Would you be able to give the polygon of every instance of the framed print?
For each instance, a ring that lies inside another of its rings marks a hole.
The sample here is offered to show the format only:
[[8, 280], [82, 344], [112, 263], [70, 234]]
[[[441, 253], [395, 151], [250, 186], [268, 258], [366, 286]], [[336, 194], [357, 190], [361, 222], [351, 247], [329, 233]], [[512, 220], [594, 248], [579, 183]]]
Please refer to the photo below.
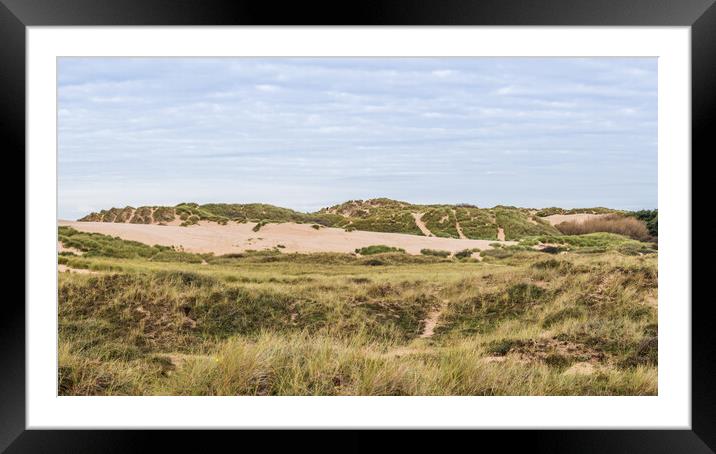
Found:
[[[385, 2], [351, 6], [350, 11], [314, 4], [273, 9], [254, 2], [183, 4], [124, 2], [2, 2], [3, 116], [9, 154], [26, 156], [26, 304], [5, 304], [1, 444], [9, 453], [51, 449], [124, 451], [151, 438], [186, 447], [196, 435], [184, 429], [351, 429], [352, 433], [334, 432], [352, 450], [369, 446], [366, 429], [478, 429], [497, 443], [508, 428], [521, 448], [542, 451], [712, 452], [714, 445], [713, 336], [703, 299], [693, 297], [692, 240], [692, 150], [707, 148], [714, 95], [716, 8], [710, 0], [681, 3], [548, 1], [538, 8], [523, 2]], [[169, 434], [145, 429], [183, 429]]]

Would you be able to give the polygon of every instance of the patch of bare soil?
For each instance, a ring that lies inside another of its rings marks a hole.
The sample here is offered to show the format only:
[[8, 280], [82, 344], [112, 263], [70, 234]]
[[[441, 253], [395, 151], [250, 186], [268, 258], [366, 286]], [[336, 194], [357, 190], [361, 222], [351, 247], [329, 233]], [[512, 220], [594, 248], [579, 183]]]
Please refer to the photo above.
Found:
[[436, 327], [440, 317], [449, 301], [448, 300], [444, 300], [439, 308], [429, 314], [425, 322], [424, 330], [419, 337], [422, 338], [428, 338], [433, 336]]
[[427, 228], [426, 224], [422, 221], [422, 217], [425, 213], [414, 213], [412, 214], [415, 220], [416, 226], [420, 229], [423, 234], [424, 235], [428, 237], [434, 237], [434, 236], [431, 231]]
[[62, 273], [67, 272], [81, 274], [99, 274], [99, 272], [91, 270], [85, 269], [75, 268], [67, 267], [69, 266], [63, 264], [59, 264], [58, 267], [58, 272]]
[[579, 362], [574, 364], [564, 371], [562, 375], [589, 375], [593, 374], [596, 370], [595, 364], [588, 362]]
[[498, 227], [497, 237], [499, 241], [505, 241], [505, 236], [504, 229], [500, 227]]
[[454, 209], [452, 211], [453, 215], [455, 218], [455, 224], [456, 230], [460, 239], [467, 239], [462, 230], [460, 224], [457, 220], [456, 213]]
[[602, 363], [606, 358], [605, 354], [589, 347], [585, 345], [553, 338], [546, 338], [529, 341], [520, 342], [510, 348], [507, 354], [521, 360], [532, 362], [533, 361], [540, 361], [549, 363], [557, 359], [563, 358], [566, 360], [590, 363]]
[[588, 220], [603, 217], [609, 214], [599, 214], [581, 213], [576, 214], [556, 214], [544, 217], [543, 219], [547, 220], [552, 226], [554, 226], [563, 222], [569, 222], [582, 223]]
[[73, 253], [77, 255], [82, 255], [83, 251], [80, 250], [72, 247], [65, 247], [60, 240], [57, 243], [57, 251], [58, 253], [63, 252], [69, 252]]

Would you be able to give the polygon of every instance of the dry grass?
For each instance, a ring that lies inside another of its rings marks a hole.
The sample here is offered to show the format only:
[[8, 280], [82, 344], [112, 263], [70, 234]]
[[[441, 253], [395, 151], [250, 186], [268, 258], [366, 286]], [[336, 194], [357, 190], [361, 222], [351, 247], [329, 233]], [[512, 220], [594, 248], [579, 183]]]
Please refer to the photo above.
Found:
[[[283, 254], [277, 251], [210, 260], [205, 264], [174, 261], [171, 253], [163, 263], [143, 256], [124, 258], [95, 255], [63, 258], [69, 266], [93, 269], [97, 274], [60, 273], [59, 280], [59, 395], [655, 395], [657, 391], [657, 254], [627, 255], [615, 250], [587, 254], [575, 252], [554, 256], [530, 250], [515, 250], [506, 258], [477, 262], [382, 253], [369, 258], [385, 262], [379, 267], [361, 259], [325, 254]], [[429, 317], [439, 310], [433, 337], [421, 338]]]
[[644, 222], [633, 217], [622, 216], [617, 214], [613, 214], [605, 216], [586, 220], [582, 222], [563, 222], [555, 226], [562, 234], [569, 235], [580, 235], [598, 232], [605, 232], [623, 235], [641, 241], [649, 241], [651, 236], [647, 227]]

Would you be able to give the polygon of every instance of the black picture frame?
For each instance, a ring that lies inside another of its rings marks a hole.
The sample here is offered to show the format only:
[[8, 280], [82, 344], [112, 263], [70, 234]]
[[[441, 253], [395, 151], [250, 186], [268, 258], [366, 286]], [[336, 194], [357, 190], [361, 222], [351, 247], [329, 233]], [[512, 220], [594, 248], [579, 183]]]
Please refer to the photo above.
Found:
[[[692, 102], [692, 159], [715, 149], [711, 131], [716, 112], [716, 7], [713, 0], [410, 0], [343, 2], [322, 1], [273, 3], [254, 0], [0, 0], [0, 125], [6, 158], [25, 156], [25, 72], [26, 26], [243, 25], [451, 25], [493, 26], [497, 25], [562, 26], [691, 26]], [[382, 442], [379, 447], [407, 450], [428, 448], [433, 441], [444, 450], [454, 442], [471, 443], [475, 448], [497, 446], [511, 450], [520, 448], [535, 452], [714, 452], [716, 448], [716, 389], [710, 381], [715, 374], [716, 336], [709, 314], [710, 298], [698, 300], [692, 296], [692, 430], [545, 430], [504, 432], [500, 431], [462, 432], [460, 438], [445, 434], [421, 435], [414, 434]], [[151, 442], [159, 441], [163, 450], [200, 446], [204, 450], [214, 442], [244, 440], [234, 448], [248, 447], [245, 433], [238, 437], [228, 430], [212, 436], [190, 431], [50, 431], [25, 429], [25, 309], [19, 298], [5, 298], [0, 323], [0, 452], [124, 452], [149, 449]], [[305, 433], [293, 433], [284, 437], [264, 433], [257, 436], [270, 448], [311, 443], [312, 449], [361, 451], [376, 448], [366, 432], [335, 431], [320, 444], [307, 441]], [[709, 267], [693, 267], [692, 282], [696, 283]], [[17, 192], [16, 183], [5, 183], [9, 195]], [[33, 240], [25, 235], [25, 244]]]

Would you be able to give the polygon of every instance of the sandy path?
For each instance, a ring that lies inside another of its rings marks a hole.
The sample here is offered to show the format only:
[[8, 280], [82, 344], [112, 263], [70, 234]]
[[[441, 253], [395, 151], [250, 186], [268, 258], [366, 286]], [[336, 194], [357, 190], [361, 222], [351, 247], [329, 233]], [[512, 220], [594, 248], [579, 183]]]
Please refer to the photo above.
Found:
[[497, 238], [500, 241], [505, 241], [505, 236], [504, 229], [500, 227], [498, 227]]
[[445, 308], [449, 301], [444, 299], [441, 306], [436, 310], [430, 313], [425, 321], [425, 327], [419, 338], [428, 338], [433, 336], [436, 327], [440, 317]]
[[549, 222], [553, 226], [559, 224], [563, 222], [572, 222], [581, 223], [587, 220], [607, 216], [607, 214], [599, 214], [580, 213], [576, 214], [565, 214], [567, 215], [558, 214], [547, 216], [543, 218]]
[[68, 266], [63, 264], [59, 264], [58, 267], [58, 272], [62, 273], [66, 272], [82, 274], [99, 274], [99, 272], [86, 269], [76, 268], [72, 268]]
[[464, 234], [458, 221], [457, 220], [456, 214], [455, 210], [452, 210], [453, 215], [455, 218], [455, 224], [456, 230], [458, 234], [460, 239], [468, 239]]
[[[218, 255], [239, 252], [248, 249], [264, 249], [284, 245], [283, 252], [352, 252], [357, 248], [381, 244], [405, 249], [409, 254], [420, 254], [421, 249], [435, 249], [455, 252], [470, 248], [491, 249], [492, 240], [478, 240], [429, 237], [406, 234], [359, 231], [347, 232], [343, 229], [329, 228], [314, 229], [308, 224], [283, 223], [266, 225], [257, 232], [252, 231], [255, 223], [240, 224], [232, 222], [224, 226], [209, 222], [201, 222], [197, 225], [186, 227], [166, 225], [91, 222], [59, 221], [59, 225], [70, 226], [80, 231], [100, 233], [140, 242], [151, 245], [182, 246], [185, 251], [201, 253], [213, 252]], [[515, 242], [505, 242], [505, 244], [515, 244]]]
[[426, 224], [422, 221], [422, 217], [425, 213], [413, 213], [413, 216], [415, 220], [415, 222], [417, 226], [425, 236], [432, 237], [434, 236], [431, 231], [427, 228]]

